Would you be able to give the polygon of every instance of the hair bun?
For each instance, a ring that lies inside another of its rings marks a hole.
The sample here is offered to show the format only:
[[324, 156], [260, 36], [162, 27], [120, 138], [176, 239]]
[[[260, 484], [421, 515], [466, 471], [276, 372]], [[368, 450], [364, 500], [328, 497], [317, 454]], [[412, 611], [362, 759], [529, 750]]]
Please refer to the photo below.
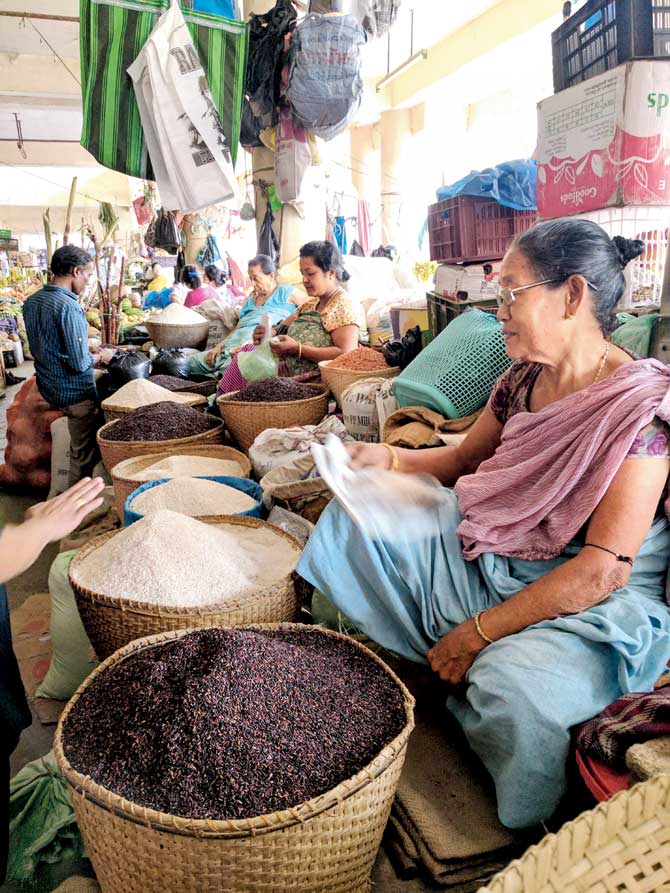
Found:
[[613, 237], [612, 241], [616, 249], [622, 269], [626, 267], [631, 261], [643, 254], [645, 247], [644, 243], [638, 239], [629, 239], [618, 235]]

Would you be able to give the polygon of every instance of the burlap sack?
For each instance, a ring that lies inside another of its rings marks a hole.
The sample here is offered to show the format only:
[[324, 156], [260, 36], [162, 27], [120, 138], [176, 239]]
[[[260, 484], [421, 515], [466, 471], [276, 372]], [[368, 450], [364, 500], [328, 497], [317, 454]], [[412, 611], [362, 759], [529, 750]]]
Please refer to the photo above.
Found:
[[387, 418], [383, 431], [383, 442], [397, 447], [414, 449], [446, 445], [453, 445], [461, 440], [479, 416], [480, 412], [460, 419], [450, 420], [423, 406], [399, 408]]

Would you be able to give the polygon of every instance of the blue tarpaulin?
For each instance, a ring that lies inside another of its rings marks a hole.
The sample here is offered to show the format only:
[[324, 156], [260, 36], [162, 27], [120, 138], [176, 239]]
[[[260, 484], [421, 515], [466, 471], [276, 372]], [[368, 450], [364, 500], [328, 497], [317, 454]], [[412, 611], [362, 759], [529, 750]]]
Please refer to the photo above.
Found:
[[440, 187], [437, 191], [437, 200], [441, 201], [459, 195], [467, 195], [493, 198], [502, 205], [521, 211], [537, 209], [537, 166], [535, 160], [521, 159], [502, 163], [494, 167], [479, 171], [472, 171], [465, 177], [453, 184]]

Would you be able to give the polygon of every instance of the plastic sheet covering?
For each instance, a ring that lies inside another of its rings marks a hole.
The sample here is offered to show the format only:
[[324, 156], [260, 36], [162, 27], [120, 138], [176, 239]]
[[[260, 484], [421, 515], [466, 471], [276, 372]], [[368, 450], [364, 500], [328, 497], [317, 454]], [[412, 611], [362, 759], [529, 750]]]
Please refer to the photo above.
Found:
[[437, 191], [437, 201], [442, 201], [461, 194], [495, 199], [500, 204], [519, 211], [537, 209], [537, 164], [534, 160], [522, 159], [502, 163], [494, 167], [479, 171], [472, 171], [464, 178], [448, 186], [440, 187]]
[[361, 48], [367, 41], [365, 31], [352, 15], [332, 16], [309, 14], [297, 27], [293, 35], [290, 56], [289, 79], [286, 94], [296, 119], [305, 129], [327, 140], [342, 132], [357, 112], [362, 99], [363, 83], [361, 73]]
[[323, 445], [315, 444], [311, 448], [318, 472], [355, 523], [371, 539], [395, 544], [416, 542], [439, 534], [439, 508], [449, 500], [448, 493], [438, 480], [429, 475], [408, 475], [374, 468], [352, 469], [347, 449], [339, 439], [331, 437]]

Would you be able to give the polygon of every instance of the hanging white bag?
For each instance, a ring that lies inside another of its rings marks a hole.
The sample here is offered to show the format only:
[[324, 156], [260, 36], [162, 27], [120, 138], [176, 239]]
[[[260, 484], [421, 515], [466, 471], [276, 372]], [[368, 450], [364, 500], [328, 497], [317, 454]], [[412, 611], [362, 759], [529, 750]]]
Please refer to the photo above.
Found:
[[163, 203], [167, 207], [184, 211], [194, 211], [238, 197], [237, 182], [220, 120], [204, 71], [178, 3], [174, 2], [159, 19], [136, 60], [127, 70], [133, 81], [147, 146]]
[[277, 126], [275, 154], [275, 187], [277, 196], [284, 204], [299, 201], [301, 190], [305, 175], [312, 163], [312, 157], [308, 142], [307, 134], [304, 128], [295, 122], [289, 108], [282, 108]]

